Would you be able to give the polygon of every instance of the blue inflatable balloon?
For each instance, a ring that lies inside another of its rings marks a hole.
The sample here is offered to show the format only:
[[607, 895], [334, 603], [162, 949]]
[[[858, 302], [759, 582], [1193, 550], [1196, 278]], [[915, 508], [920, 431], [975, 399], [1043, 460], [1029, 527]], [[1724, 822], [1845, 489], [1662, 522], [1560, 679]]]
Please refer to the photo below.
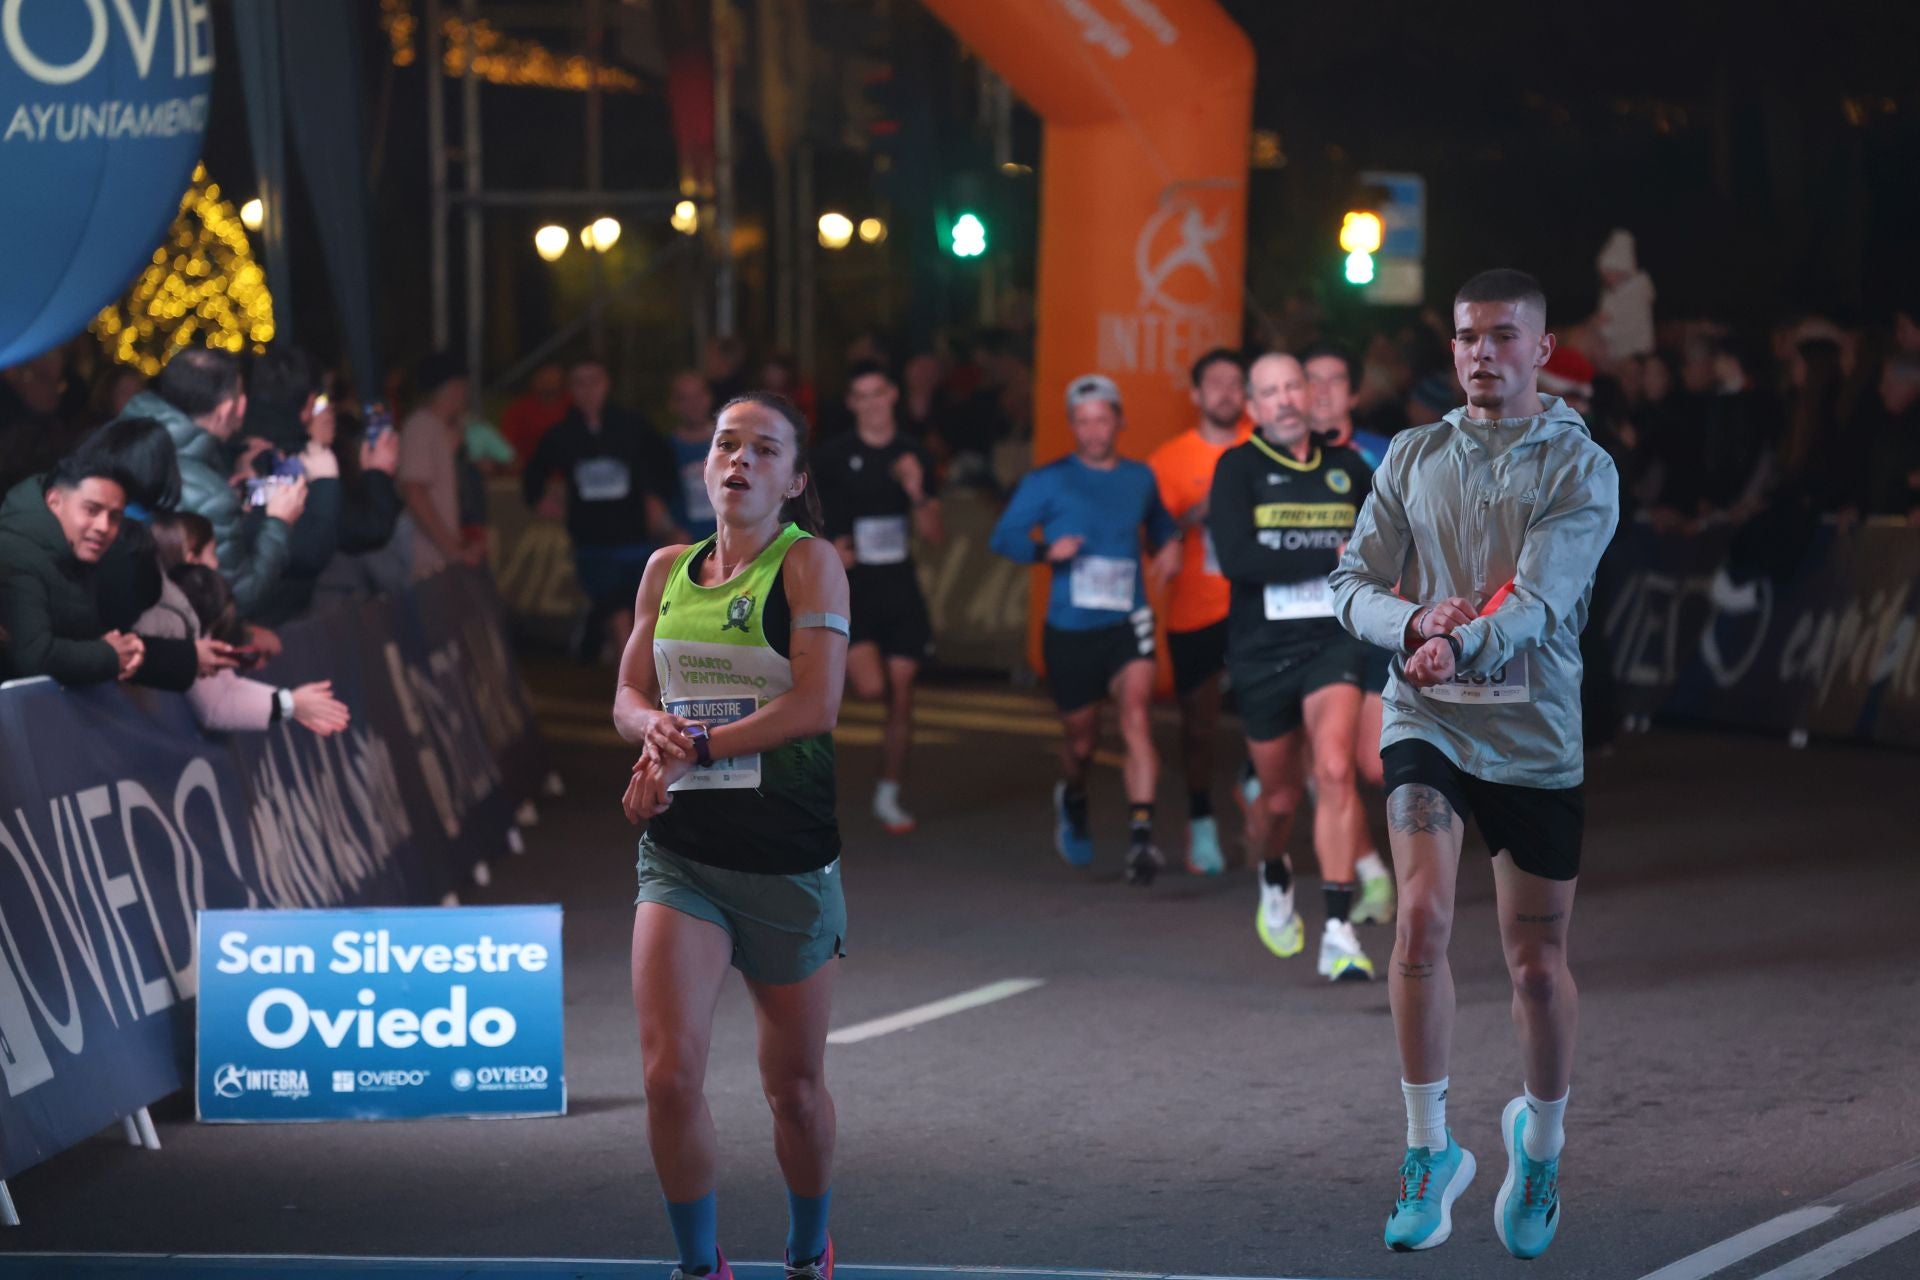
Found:
[[0, 290], [0, 368], [22, 362], [69, 339], [121, 293], [149, 260], [176, 214], [204, 138], [213, 63], [211, 0], [0, 0], [0, 252], [5, 284]]

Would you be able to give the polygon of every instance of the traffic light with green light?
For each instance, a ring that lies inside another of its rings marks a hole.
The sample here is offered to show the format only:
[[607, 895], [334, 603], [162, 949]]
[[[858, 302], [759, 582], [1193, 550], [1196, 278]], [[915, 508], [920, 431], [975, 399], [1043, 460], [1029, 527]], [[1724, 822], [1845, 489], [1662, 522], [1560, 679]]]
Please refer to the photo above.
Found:
[[970, 211], [959, 214], [951, 223], [948, 234], [948, 249], [955, 257], [972, 258], [981, 256], [987, 251], [987, 226], [978, 215]]
[[1375, 277], [1374, 254], [1378, 252], [1383, 242], [1383, 223], [1378, 214], [1367, 210], [1348, 211], [1344, 216], [1339, 235], [1339, 247], [1346, 253], [1345, 278], [1351, 284], [1360, 286], [1372, 283]]

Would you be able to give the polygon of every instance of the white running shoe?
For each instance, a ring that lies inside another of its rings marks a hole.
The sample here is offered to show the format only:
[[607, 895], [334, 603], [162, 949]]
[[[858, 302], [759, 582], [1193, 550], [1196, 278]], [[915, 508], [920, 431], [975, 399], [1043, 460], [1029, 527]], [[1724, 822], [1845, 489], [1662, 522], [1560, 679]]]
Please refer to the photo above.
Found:
[[1371, 981], [1374, 976], [1373, 964], [1363, 951], [1350, 923], [1346, 921], [1328, 920], [1324, 927], [1319, 952], [1318, 973], [1333, 982], [1350, 981]]
[[913, 816], [901, 807], [898, 797], [898, 785], [883, 783], [876, 789], [873, 805], [874, 816], [889, 834], [902, 835], [915, 831], [916, 822]]

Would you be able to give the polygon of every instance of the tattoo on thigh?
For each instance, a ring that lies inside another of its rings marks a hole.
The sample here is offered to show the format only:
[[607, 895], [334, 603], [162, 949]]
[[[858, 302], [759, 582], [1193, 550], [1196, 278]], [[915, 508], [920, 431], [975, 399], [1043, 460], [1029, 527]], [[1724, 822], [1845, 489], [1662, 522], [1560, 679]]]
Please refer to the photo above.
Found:
[[1422, 980], [1432, 977], [1435, 971], [1435, 965], [1431, 963], [1412, 963], [1403, 961], [1398, 963], [1397, 967], [1402, 976], [1411, 980]]
[[1517, 923], [1528, 924], [1554, 924], [1565, 918], [1565, 912], [1554, 912], [1547, 914], [1534, 915], [1526, 914], [1516, 914]]
[[1456, 812], [1444, 794], [1430, 786], [1411, 784], [1396, 788], [1388, 798], [1388, 821], [1393, 831], [1409, 834], [1450, 833]]

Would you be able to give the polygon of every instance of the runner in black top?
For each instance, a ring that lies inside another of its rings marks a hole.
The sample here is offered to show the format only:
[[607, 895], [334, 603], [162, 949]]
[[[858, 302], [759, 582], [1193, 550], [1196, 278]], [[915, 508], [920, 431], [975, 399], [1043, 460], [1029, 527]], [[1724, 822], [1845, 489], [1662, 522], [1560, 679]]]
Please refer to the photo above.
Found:
[[1318, 444], [1308, 432], [1305, 378], [1299, 362], [1287, 354], [1261, 356], [1248, 372], [1256, 436], [1222, 456], [1214, 474], [1208, 524], [1222, 571], [1232, 584], [1227, 664], [1261, 792], [1248, 811], [1248, 847], [1263, 859], [1257, 934], [1273, 954], [1289, 958], [1304, 946], [1304, 928], [1294, 907], [1291, 871], [1284, 852], [1301, 799], [1301, 727], [1311, 740], [1315, 799], [1314, 836], [1328, 911], [1319, 954], [1319, 973], [1332, 980], [1372, 978], [1373, 970], [1350, 927], [1356, 835], [1366, 824], [1355, 785], [1354, 740], [1361, 708], [1364, 650], [1336, 621], [1326, 581], [1370, 491], [1370, 470], [1361, 456], [1343, 447]]
[[856, 428], [822, 444], [815, 461], [828, 533], [846, 565], [852, 596], [851, 637], [847, 660], [847, 678], [856, 697], [886, 702], [882, 764], [873, 804], [874, 815], [889, 833], [899, 835], [914, 830], [914, 818], [899, 804], [912, 730], [913, 687], [919, 666], [932, 649], [932, 626], [911, 555], [912, 537], [940, 543], [944, 534], [931, 460], [919, 443], [900, 433], [894, 416], [899, 390], [883, 365], [869, 361], [855, 364], [850, 374], [846, 401]]

